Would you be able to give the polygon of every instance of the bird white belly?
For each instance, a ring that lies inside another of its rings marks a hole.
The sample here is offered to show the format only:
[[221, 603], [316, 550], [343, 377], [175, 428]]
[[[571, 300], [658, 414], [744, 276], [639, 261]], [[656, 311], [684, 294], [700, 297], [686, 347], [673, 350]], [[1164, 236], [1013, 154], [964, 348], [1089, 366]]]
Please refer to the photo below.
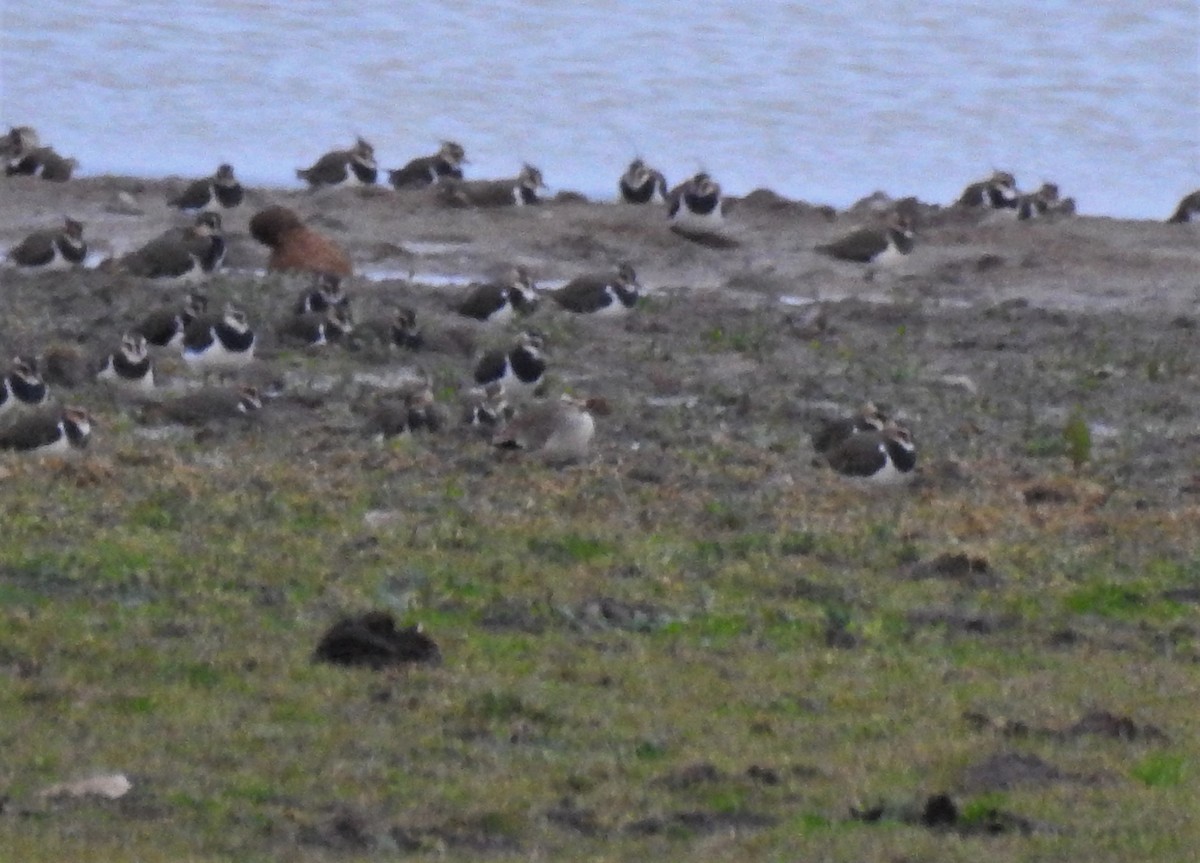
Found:
[[679, 207], [671, 220], [672, 224], [686, 230], [701, 231], [713, 231], [723, 225], [723, 207], [719, 205], [707, 214], [698, 214], [688, 209], [685, 203], [681, 202]]

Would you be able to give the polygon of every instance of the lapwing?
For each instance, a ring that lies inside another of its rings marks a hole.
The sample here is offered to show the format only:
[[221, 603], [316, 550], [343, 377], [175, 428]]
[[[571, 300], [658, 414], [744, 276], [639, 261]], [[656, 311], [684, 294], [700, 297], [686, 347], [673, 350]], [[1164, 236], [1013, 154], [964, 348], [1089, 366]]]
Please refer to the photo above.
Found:
[[220, 164], [212, 177], [192, 182], [178, 195], [168, 201], [168, 205], [187, 212], [212, 211], [234, 208], [241, 204], [244, 198], [244, 189], [235, 176], [233, 167], [229, 164]]
[[278, 332], [281, 341], [294, 344], [301, 344], [307, 347], [317, 347], [340, 341], [346, 336], [353, 332], [354, 326], [348, 306], [342, 305], [330, 305], [319, 311], [312, 311], [294, 315], [280, 326]]
[[395, 310], [389, 324], [389, 335], [390, 343], [406, 350], [416, 351], [421, 349], [424, 344], [424, 339], [417, 321], [416, 311], [410, 307], [400, 307]]
[[67, 216], [62, 228], [42, 230], [29, 235], [9, 251], [7, 258], [12, 263], [25, 271], [42, 271], [63, 270], [82, 265], [86, 257], [88, 248], [83, 236], [83, 224]]
[[123, 336], [121, 346], [105, 358], [96, 374], [97, 380], [133, 389], [147, 390], [153, 389], [155, 384], [153, 363], [149, 355], [147, 341], [144, 336], [136, 333], [128, 333]]
[[572, 313], [602, 316], [618, 316], [627, 312], [635, 306], [640, 296], [640, 288], [635, 270], [629, 262], [621, 262], [614, 271], [581, 275], [573, 279], [561, 288], [547, 293], [562, 308]]
[[513, 266], [505, 278], [474, 286], [454, 307], [454, 311], [467, 317], [491, 323], [502, 323], [510, 321], [516, 314], [527, 315], [536, 310], [538, 302], [533, 280], [524, 266]]
[[327, 309], [334, 307], [349, 308], [349, 299], [343, 290], [341, 277], [325, 273], [316, 273], [312, 286], [301, 294], [294, 305], [294, 312], [297, 316], [313, 312], [323, 312]]
[[600, 399], [581, 400], [564, 394], [560, 399], [529, 404], [493, 434], [492, 442], [497, 448], [527, 451], [548, 462], [557, 464], [579, 461], [587, 457], [595, 428], [593, 414], [602, 415], [608, 412], [607, 403]]
[[258, 390], [254, 386], [242, 385], [235, 387], [205, 387], [179, 396], [148, 404], [142, 410], [141, 421], [145, 423], [172, 423], [190, 426], [199, 426], [252, 417], [264, 406]]
[[41, 411], [27, 415], [0, 428], [0, 449], [39, 454], [62, 454], [86, 448], [89, 442], [94, 421], [87, 411], [78, 407], [68, 406], [57, 412]]
[[838, 260], [886, 267], [912, 252], [915, 241], [911, 223], [906, 216], [893, 215], [885, 225], [878, 227], [866, 227], [858, 229], [829, 243], [816, 246], [814, 250]]
[[283, 206], [272, 206], [262, 210], [253, 216], [249, 224], [250, 234], [260, 243], [272, 250], [267, 269], [274, 272], [303, 272], [348, 277], [354, 274], [350, 258], [343, 248], [326, 236], [304, 225], [297, 213]]
[[9, 176], [18, 174], [17, 166], [28, 156], [36, 150], [41, 148], [40, 137], [35, 128], [28, 126], [10, 127], [10, 131], [0, 140], [0, 155], [3, 159], [5, 164], [5, 173]]
[[441, 201], [452, 206], [471, 207], [524, 206], [540, 203], [539, 190], [546, 187], [540, 169], [526, 163], [516, 178], [497, 180], [449, 181], [439, 184]]
[[1196, 190], [1183, 197], [1173, 213], [1168, 219], [1168, 223], [1186, 223], [1200, 217], [1200, 190]]
[[64, 182], [70, 179], [74, 171], [78, 166], [78, 161], [73, 158], [64, 158], [51, 147], [41, 145], [39, 134], [31, 126], [12, 127], [1, 148], [4, 154], [5, 176], [35, 176], [47, 181]]
[[1011, 209], [1017, 208], [1019, 196], [1014, 175], [1006, 171], [994, 171], [990, 178], [969, 184], [964, 190], [956, 202], [956, 206], [972, 208]]
[[475, 384], [485, 388], [492, 385], [499, 386], [517, 398], [535, 395], [543, 384], [547, 365], [543, 352], [544, 342], [542, 335], [526, 331], [519, 334], [515, 344], [508, 351], [496, 350], [485, 352], [475, 365], [473, 376]]
[[201, 212], [191, 227], [171, 230], [159, 236], [146, 245], [120, 259], [116, 266], [133, 275], [148, 278], [174, 281], [180, 283], [195, 283], [205, 278], [219, 268], [223, 262], [226, 250], [220, 215], [214, 212]]
[[296, 174], [298, 178], [308, 183], [311, 188], [344, 185], [372, 185], [377, 182], [378, 170], [373, 146], [359, 136], [352, 149], [329, 152], [320, 157], [312, 166], [306, 169], [297, 169]]
[[855, 414], [832, 419], [824, 419], [812, 435], [811, 439], [814, 451], [823, 454], [837, 447], [854, 434], [871, 431], [881, 431], [889, 419], [872, 401], [866, 401]]
[[625, 202], [633, 204], [645, 204], [657, 201], [662, 202], [667, 201], [668, 191], [666, 179], [662, 173], [650, 167], [640, 158], [636, 158], [629, 165], [618, 184], [621, 199]]
[[208, 306], [207, 296], [203, 293], [189, 292], [186, 296], [182, 307], [178, 309], [168, 307], [155, 310], [148, 314], [134, 329], [135, 334], [143, 336], [150, 345], [157, 347], [181, 347], [187, 325], [206, 314]]
[[888, 421], [881, 430], [864, 431], [851, 435], [824, 454], [829, 466], [838, 473], [849, 478], [861, 479], [883, 484], [901, 482], [911, 477], [917, 461], [917, 455], [914, 443], [908, 430], [894, 421]]
[[34, 407], [44, 404], [49, 398], [49, 388], [39, 372], [36, 362], [29, 358], [18, 356], [12, 360], [9, 370], [0, 380], [0, 417], [23, 406]]
[[385, 439], [421, 431], [437, 432], [442, 428], [443, 420], [434, 403], [431, 389], [425, 388], [410, 392], [385, 395], [377, 400], [367, 418], [364, 429], [369, 437]]
[[485, 387], [470, 389], [462, 400], [462, 421], [466, 425], [493, 429], [501, 423], [510, 420], [514, 415], [514, 409], [509, 403], [503, 386], [499, 384], [492, 384]]
[[231, 305], [227, 305], [222, 315], [199, 317], [186, 326], [182, 346], [182, 357], [190, 367], [200, 370], [227, 371], [245, 366], [253, 360], [257, 339], [256, 335], [249, 325], [245, 313]]
[[673, 226], [686, 230], [714, 230], [723, 223], [723, 203], [721, 187], [705, 172], [699, 172], [670, 190], [667, 201], [669, 218]]
[[1031, 193], [1019, 195], [1017, 203], [1017, 220], [1025, 221], [1048, 216], [1061, 215], [1068, 215], [1074, 212], [1074, 204], [1073, 199], [1061, 199], [1058, 185], [1050, 182], [1044, 182], [1037, 190]]
[[466, 164], [465, 149], [455, 141], [442, 141], [437, 154], [413, 159], [400, 169], [389, 171], [389, 183], [398, 190], [409, 188], [421, 188], [447, 180], [463, 180], [462, 165]]

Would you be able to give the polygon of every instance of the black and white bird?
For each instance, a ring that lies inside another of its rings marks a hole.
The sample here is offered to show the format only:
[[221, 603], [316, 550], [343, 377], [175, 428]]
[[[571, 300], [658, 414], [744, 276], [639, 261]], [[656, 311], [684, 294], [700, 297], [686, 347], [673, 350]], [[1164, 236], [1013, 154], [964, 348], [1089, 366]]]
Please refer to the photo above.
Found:
[[723, 224], [723, 203], [721, 187], [705, 172], [699, 172], [670, 190], [667, 201], [669, 218], [673, 227], [688, 231], [713, 231]]
[[1183, 197], [1172, 214], [1167, 221], [1174, 224], [1185, 223], [1189, 222], [1200, 217], [1200, 188]]
[[256, 387], [245, 385], [235, 387], [206, 387], [172, 398], [157, 402], [148, 403], [143, 407], [140, 419], [144, 423], [172, 423], [190, 426], [201, 426], [252, 417], [263, 407], [262, 399]]
[[245, 313], [228, 304], [221, 316], [205, 316], [195, 319], [186, 327], [182, 344], [182, 358], [192, 368], [204, 371], [227, 371], [245, 366], [253, 360], [257, 339], [256, 335], [249, 325]]
[[389, 324], [389, 339], [391, 344], [404, 349], [413, 351], [420, 350], [424, 345], [424, 338], [417, 321], [416, 311], [409, 307], [400, 307], [395, 310]]
[[421, 188], [438, 183], [446, 179], [459, 180], [463, 178], [462, 165], [467, 163], [464, 147], [453, 141], [442, 141], [437, 153], [430, 156], [415, 158], [399, 169], [389, 171], [389, 183], [397, 189]]
[[0, 380], [0, 417], [22, 407], [34, 407], [44, 404], [49, 398], [49, 388], [39, 372], [36, 362], [29, 358], [18, 356], [13, 359], [9, 370]]
[[559, 289], [548, 292], [551, 298], [562, 308], [573, 313], [603, 316], [619, 316], [633, 308], [640, 297], [641, 290], [634, 267], [629, 262], [621, 262], [613, 272], [580, 275]]
[[82, 450], [88, 446], [94, 421], [89, 413], [81, 408], [68, 406], [57, 412], [41, 411], [27, 415], [0, 428], [0, 449], [39, 454], [65, 454], [74, 450]]
[[956, 206], [972, 208], [1003, 209], [1016, 209], [1019, 196], [1014, 175], [1006, 171], [994, 171], [990, 178], [969, 184], [964, 190], [956, 202]]
[[222, 230], [221, 216], [214, 212], [201, 212], [193, 225], [187, 228], [167, 231], [144, 246], [117, 261], [117, 267], [136, 276], [187, 283], [195, 283], [205, 278], [219, 268], [223, 262], [226, 250], [226, 244]]
[[3, 154], [5, 166], [4, 172], [6, 176], [32, 176], [55, 182], [64, 182], [70, 179], [74, 170], [78, 167], [78, 161], [73, 158], [64, 158], [51, 147], [41, 145], [40, 137], [34, 128], [26, 126], [11, 128], [9, 133], [0, 142], [0, 150]]
[[206, 314], [208, 306], [207, 296], [197, 292], [188, 292], [181, 309], [161, 308], [150, 312], [134, 329], [134, 333], [144, 337], [151, 346], [181, 348], [186, 326]]
[[813, 433], [811, 439], [814, 451], [820, 454], [828, 452], [845, 442], [851, 435], [871, 431], [881, 431], [889, 419], [873, 402], [867, 401], [853, 415], [829, 419], [824, 419]]
[[0, 156], [4, 160], [6, 177], [21, 174], [20, 166], [22, 161], [35, 151], [41, 148], [40, 134], [31, 126], [17, 126], [10, 128], [9, 132], [0, 139]]
[[1017, 220], [1025, 221], [1038, 218], [1075, 215], [1075, 199], [1060, 197], [1059, 186], [1050, 182], [1044, 182], [1037, 190], [1031, 193], [1019, 195], [1017, 203]]
[[32, 233], [9, 251], [7, 260], [25, 272], [63, 270], [82, 265], [86, 257], [88, 248], [83, 236], [83, 224], [67, 216], [61, 228], [43, 230]]
[[212, 211], [234, 208], [241, 204], [244, 198], [244, 189], [235, 176], [233, 167], [229, 164], [220, 164], [213, 176], [192, 182], [178, 195], [168, 201], [168, 205], [187, 212]]
[[362, 186], [373, 185], [377, 182], [378, 170], [373, 147], [370, 143], [359, 137], [352, 149], [329, 152], [323, 155], [309, 168], [296, 170], [297, 177], [308, 183], [311, 188], [342, 185], [353, 186]]
[[881, 226], [860, 228], [829, 243], [816, 246], [814, 250], [838, 260], [881, 266], [894, 264], [913, 251], [915, 243], [914, 234], [911, 223], [906, 216], [893, 215], [887, 223]]
[[493, 445], [502, 449], [522, 450], [533, 454], [550, 463], [558, 464], [579, 461], [587, 457], [595, 429], [593, 414], [607, 412], [607, 405], [599, 399], [581, 400], [565, 395], [558, 400], [533, 403], [522, 410], [495, 432], [492, 438]]
[[908, 430], [894, 421], [888, 421], [881, 430], [865, 431], [853, 434], [825, 453], [825, 460], [832, 469], [845, 477], [868, 480], [874, 483], [886, 484], [902, 482], [911, 477], [917, 461], [916, 448]]
[[460, 314], [474, 319], [491, 323], [507, 323], [517, 314], [527, 315], [535, 311], [539, 303], [533, 280], [524, 266], [513, 266], [505, 278], [477, 285], [470, 289], [462, 299], [453, 307]]
[[314, 312], [322, 312], [331, 307], [349, 307], [349, 299], [343, 290], [341, 277], [337, 275], [328, 273], [317, 273], [314, 278], [312, 286], [303, 292], [298, 298], [294, 306], [294, 312], [298, 315]]
[[329, 305], [320, 311], [312, 311], [294, 315], [279, 326], [278, 334], [282, 342], [303, 345], [307, 347], [317, 347], [340, 341], [355, 330], [348, 305]]
[[514, 407], [509, 403], [503, 385], [492, 384], [481, 388], [473, 388], [467, 392], [462, 401], [462, 421], [466, 425], [493, 429], [501, 423], [510, 420], [514, 414]]
[[496, 180], [446, 181], [440, 184], [440, 200], [449, 206], [470, 207], [526, 206], [540, 203], [539, 190], [546, 188], [541, 171], [532, 165], [525, 164], [516, 178]]
[[650, 167], [640, 158], [636, 158], [629, 165], [618, 184], [621, 199], [625, 202], [633, 204], [644, 204], [654, 202], [665, 202], [669, 194], [666, 180], [662, 173]]
[[143, 390], [153, 389], [155, 385], [153, 363], [149, 355], [146, 337], [137, 333], [128, 333], [123, 336], [121, 346], [105, 358], [96, 374], [97, 380], [124, 387]]
[[434, 402], [432, 392], [428, 387], [407, 392], [389, 394], [378, 399], [368, 414], [363, 430], [370, 438], [385, 439], [421, 431], [436, 432], [443, 427], [443, 418]]
[[484, 353], [476, 364], [473, 374], [475, 384], [484, 388], [494, 385], [502, 387], [505, 392], [517, 398], [535, 395], [543, 384], [547, 365], [543, 352], [544, 342], [542, 335], [526, 331], [519, 334], [515, 344], [508, 350], [495, 350]]

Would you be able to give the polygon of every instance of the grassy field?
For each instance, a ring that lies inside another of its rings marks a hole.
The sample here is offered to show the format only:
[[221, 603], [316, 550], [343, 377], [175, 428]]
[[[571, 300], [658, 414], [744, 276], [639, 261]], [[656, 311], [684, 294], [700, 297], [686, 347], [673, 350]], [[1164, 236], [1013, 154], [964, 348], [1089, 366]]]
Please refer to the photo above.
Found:
[[[951, 494], [915, 489], [867, 493], [825, 475], [785, 482], [790, 455], [724, 441], [676, 450], [655, 470], [616, 456], [564, 471], [493, 459], [482, 441], [413, 441], [286, 453], [256, 429], [234, 432], [219, 445], [148, 446], [117, 423], [104, 450], [80, 462], [0, 461], [1, 730], [3, 750], [0, 856], [13, 860], [348, 860], [424, 854], [446, 859], [1185, 860], [1200, 841], [1194, 809], [1200, 738], [1194, 590], [1200, 559], [1196, 512], [1147, 508], [1049, 459], [1042, 484], [1057, 490], [1049, 502], [1028, 506], [1006, 473]], [[423, 624], [442, 649], [442, 664], [373, 673], [311, 662], [319, 634], [342, 614], [374, 608]], [[57, 781], [114, 770], [128, 774], [134, 790], [117, 802], [41, 800], [38, 790]], [[905, 813], [945, 790], [961, 810], [954, 830], [929, 830]], [[1072, 727], [1096, 710], [1133, 720], [1119, 736]], [[977, 836], [994, 809], [1024, 818], [1020, 830]], [[996, 756], [1020, 755], [1013, 776], [996, 767]], [[850, 815], [874, 806], [882, 815], [870, 824]]]

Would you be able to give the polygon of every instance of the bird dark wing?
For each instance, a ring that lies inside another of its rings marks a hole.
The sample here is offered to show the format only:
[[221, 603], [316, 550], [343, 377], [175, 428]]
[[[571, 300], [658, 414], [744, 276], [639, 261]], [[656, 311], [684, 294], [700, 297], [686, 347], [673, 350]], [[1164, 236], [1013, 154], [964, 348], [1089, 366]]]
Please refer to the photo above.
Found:
[[551, 295], [559, 305], [568, 310], [579, 313], [592, 313], [607, 307], [613, 301], [606, 289], [609, 280], [606, 276], [592, 275], [578, 277]]
[[182, 322], [177, 312], [166, 309], [160, 309], [151, 313], [136, 327], [135, 332], [145, 337], [150, 344], [161, 347], [169, 343], [182, 326]]
[[212, 197], [211, 181], [207, 180], [200, 180], [190, 183], [181, 194], [168, 201], [169, 205], [182, 210], [198, 210], [208, 205]]
[[327, 185], [334, 185], [347, 179], [348, 166], [351, 161], [351, 154], [346, 151], [335, 151], [326, 154], [319, 158], [310, 168], [297, 171], [297, 175], [314, 186]]
[[0, 449], [29, 450], [54, 443], [62, 433], [59, 427], [59, 420], [55, 416], [43, 414], [34, 414], [20, 419], [6, 426], [0, 433]]
[[54, 246], [55, 232], [49, 231], [40, 231], [28, 236], [9, 252], [8, 258], [22, 267], [43, 266], [50, 263], [54, 257]]
[[159, 237], [122, 259], [125, 269], [133, 275], [151, 278], [170, 278], [182, 276], [191, 271], [195, 264], [187, 245], [177, 233], [171, 232]]
[[816, 247], [817, 251], [824, 253], [837, 259], [861, 263], [868, 263], [876, 256], [887, 248], [887, 239], [878, 232], [864, 228], [853, 232], [829, 244]]
[[389, 171], [389, 181], [393, 187], [398, 189], [405, 188], [419, 188], [432, 184], [435, 180], [437, 157], [420, 157], [412, 160], [399, 169]]
[[876, 432], [854, 434], [827, 454], [827, 461], [834, 470], [844, 475], [858, 477], [870, 477], [884, 467], [887, 459], [887, 448], [882, 436]]
[[506, 371], [508, 361], [505, 352], [497, 350], [485, 353], [476, 365], [474, 372], [474, 381], [480, 385], [501, 379]]
[[471, 291], [456, 309], [460, 314], [479, 320], [485, 320], [504, 307], [507, 300], [507, 293], [502, 285], [486, 284], [478, 287]]

